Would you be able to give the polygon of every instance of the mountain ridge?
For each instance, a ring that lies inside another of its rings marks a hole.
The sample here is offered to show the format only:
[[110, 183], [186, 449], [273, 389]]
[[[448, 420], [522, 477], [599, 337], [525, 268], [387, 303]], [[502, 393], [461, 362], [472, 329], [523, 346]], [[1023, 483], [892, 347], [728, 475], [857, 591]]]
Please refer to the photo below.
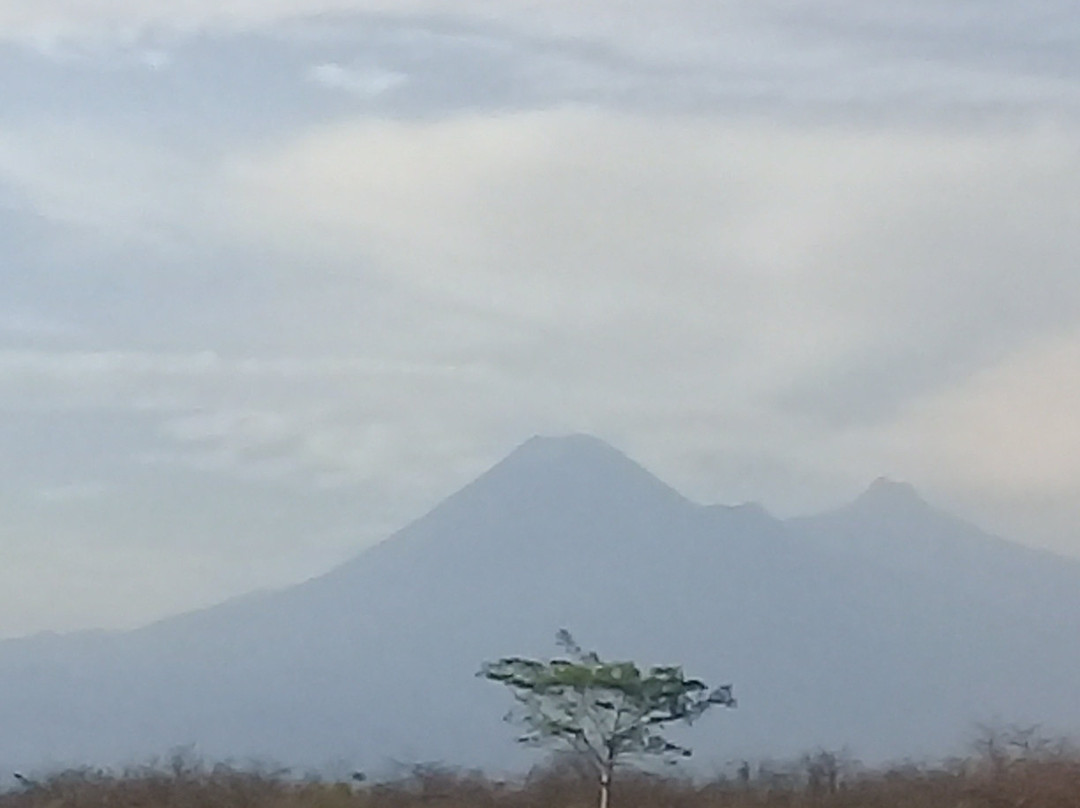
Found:
[[[933, 541], [974, 547], [973, 555], [927, 559], [899, 526], [884, 542], [863, 534], [887, 517], [864, 504], [798, 520], [778, 520], [759, 506], [706, 506], [693, 503], [622, 453], [593, 437], [533, 438], [416, 521], [328, 573], [284, 590], [243, 598], [115, 635], [51, 641], [49, 655], [24, 644], [0, 643], [0, 757], [29, 766], [44, 760], [127, 763], [193, 741], [210, 756], [269, 758], [310, 766], [345, 757], [362, 769], [396, 758], [490, 767], [520, 767], [529, 759], [514, 751], [513, 734], [498, 721], [507, 707], [503, 694], [474, 678], [480, 662], [507, 654], [550, 655], [554, 631], [563, 626], [606, 656], [682, 664], [708, 680], [734, 681], [741, 709], [694, 731], [705, 760], [782, 755], [846, 745], [869, 759], [947, 753], [1001, 693], [1010, 693], [1009, 719], [1052, 726], [1059, 719], [1080, 732], [1080, 712], [1068, 672], [1080, 666], [1080, 564], [1063, 564], [984, 542], [920, 499], [914, 514], [940, 532]], [[885, 490], [886, 501], [913, 503], [911, 487]], [[1053, 584], [1032, 596], [1025, 590], [1042, 580]], [[904, 707], [911, 699], [931, 706], [921, 711]]]

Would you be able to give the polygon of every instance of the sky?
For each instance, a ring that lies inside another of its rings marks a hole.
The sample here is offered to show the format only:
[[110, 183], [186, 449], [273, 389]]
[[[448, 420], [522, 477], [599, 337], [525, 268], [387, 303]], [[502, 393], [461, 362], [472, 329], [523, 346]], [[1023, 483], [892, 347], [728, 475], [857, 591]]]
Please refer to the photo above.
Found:
[[288, 585], [329, 569], [424, 513], [534, 434], [596, 433], [700, 503], [759, 501], [781, 517], [839, 506], [882, 475], [913, 483], [927, 499], [1013, 540], [1080, 557], [1080, 35], [1080, 10], [1063, 0], [870, 3], [851, 0], [391, 0], [0, 0], [0, 635], [135, 625], [255, 589]]

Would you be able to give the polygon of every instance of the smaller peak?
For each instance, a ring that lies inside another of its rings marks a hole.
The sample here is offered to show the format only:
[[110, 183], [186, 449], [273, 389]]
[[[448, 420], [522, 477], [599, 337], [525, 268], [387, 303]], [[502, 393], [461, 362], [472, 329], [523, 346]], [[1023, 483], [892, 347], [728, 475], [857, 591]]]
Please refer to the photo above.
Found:
[[895, 480], [887, 476], [879, 476], [868, 486], [867, 493], [887, 493], [891, 495], [900, 494], [918, 496], [916, 490], [912, 484], [904, 481]]
[[868, 488], [869, 491], [896, 491], [901, 490], [914, 491], [914, 486], [905, 481], [897, 480], [885, 475], [878, 477], [872, 481]]
[[733, 518], [740, 523], [755, 525], [770, 524], [776, 522], [775, 518], [761, 503], [749, 501], [740, 504], [732, 505], [710, 505], [707, 509], [712, 512]]
[[763, 505], [754, 501], [747, 501], [735, 505], [717, 504], [706, 506], [711, 510], [732, 514], [736, 514], [751, 518], [765, 517], [771, 519], [772, 517]]
[[876, 510], [886, 508], [892, 510], [901, 509], [925, 509], [929, 507], [912, 484], [882, 476], [874, 480], [862, 495], [857, 498], [854, 504], [861, 508], [872, 508]]
[[773, 517], [761, 503], [754, 501], [748, 501], [736, 505], [731, 508], [734, 512], [746, 515], [747, 517], [772, 519]]

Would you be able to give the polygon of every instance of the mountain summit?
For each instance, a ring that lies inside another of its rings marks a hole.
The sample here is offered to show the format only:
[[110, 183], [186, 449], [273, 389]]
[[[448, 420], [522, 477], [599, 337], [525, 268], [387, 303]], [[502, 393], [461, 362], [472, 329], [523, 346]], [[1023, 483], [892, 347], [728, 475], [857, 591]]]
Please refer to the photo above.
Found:
[[630, 465], [638, 469], [642, 468], [620, 451], [598, 437], [581, 433], [553, 436], [535, 435], [523, 443], [496, 467], [521, 462], [530, 462], [546, 464], [566, 463], [577, 464], [589, 459], [599, 464], [607, 464]]
[[1080, 731], [1074, 676], [1080, 660], [1080, 564], [1007, 544], [926, 505], [909, 486], [880, 480], [853, 504], [821, 516], [783, 522], [756, 508], [703, 507], [690, 502], [625, 455], [594, 437], [533, 438], [419, 520], [330, 573], [283, 591], [242, 599], [126, 633], [56, 638], [48, 643], [0, 642], [0, 757], [10, 765], [133, 763], [192, 742], [209, 758], [277, 760], [301, 767], [336, 761], [377, 772], [392, 761], [503, 768], [527, 765], [502, 719], [506, 694], [474, 676], [481, 662], [512, 654], [551, 656], [555, 630], [564, 627], [606, 656], [650, 664], [679, 663], [708, 681], [733, 682], [741, 707], [694, 730], [698, 759], [707, 766], [735, 758], [783, 757], [818, 748], [847, 748], [869, 760], [942, 755], [963, 743], [974, 721], [1001, 720]]
[[689, 504], [682, 496], [623, 453], [601, 439], [586, 434], [574, 434], [559, 437], [534, 436], [470, 485], [462, 493], [510, 502], [523, 500], [538, 501], [578, 501], [595, 506], [622, 504], [632, 506], [635, 501], [642, 500], [666, 507], [679, 507]]

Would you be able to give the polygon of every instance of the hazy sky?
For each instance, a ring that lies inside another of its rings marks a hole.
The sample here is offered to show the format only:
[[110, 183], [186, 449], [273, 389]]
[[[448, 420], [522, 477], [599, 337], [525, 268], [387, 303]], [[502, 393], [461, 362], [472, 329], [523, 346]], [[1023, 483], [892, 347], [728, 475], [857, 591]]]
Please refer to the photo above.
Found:
[[1011, 538], [1080, 556], [1080, 186], [1080, 10], [1065, 0], [874, 3], [852, 0], [82, 0], [0, 0], [0, 635], [90, 626], [127, 626], [262, 586], [283, 585], [326, 569], [422, 513], [534, 433], [593, 432], [617, 445], [695, 499], [706, 502], [761, 501], [781, 516], [835, 506], [882, 474], [913, 482], [928, 498]]

